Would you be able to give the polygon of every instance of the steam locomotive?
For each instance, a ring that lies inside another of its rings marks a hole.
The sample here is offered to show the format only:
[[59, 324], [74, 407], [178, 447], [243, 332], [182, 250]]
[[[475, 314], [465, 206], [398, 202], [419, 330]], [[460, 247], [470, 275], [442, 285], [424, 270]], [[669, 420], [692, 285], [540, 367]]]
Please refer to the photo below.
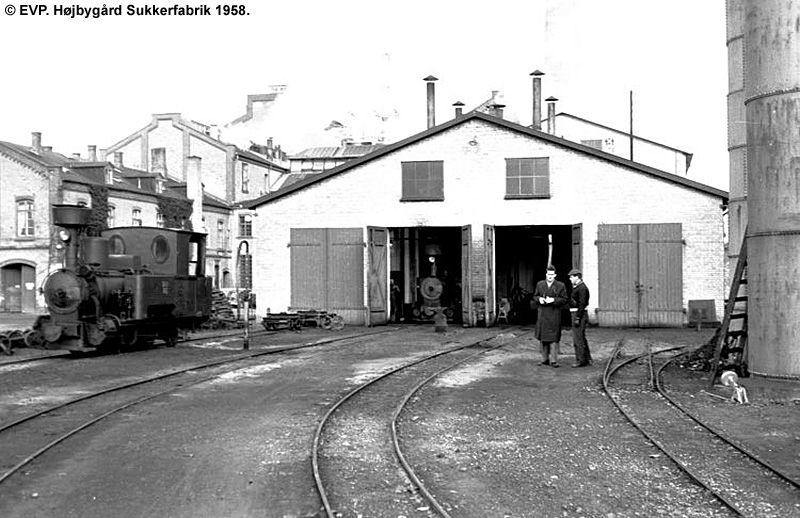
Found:
[[114, 352], [127, 348], [150, 346], [159, 338], [168, 346], [175, 346], [181, 328], [192, 328], [211, 316], [212, 279], [205, 275], [205, 234], [175, 229], [144, 227], [119, 227], [102, 231], [100, 238], [86, 235], [92, 209], [81, 206], [57, 205], [53, 207], [54, 224], [64, 229], [59, 231], [59, 245], [64, 251], [64, 267], [49, 275], [42, 288], [49, 315], [40, 316], [32, 330], [38, 336], [32, 341], [50, 349], [65, 349], [75, 352], [97, 351]]

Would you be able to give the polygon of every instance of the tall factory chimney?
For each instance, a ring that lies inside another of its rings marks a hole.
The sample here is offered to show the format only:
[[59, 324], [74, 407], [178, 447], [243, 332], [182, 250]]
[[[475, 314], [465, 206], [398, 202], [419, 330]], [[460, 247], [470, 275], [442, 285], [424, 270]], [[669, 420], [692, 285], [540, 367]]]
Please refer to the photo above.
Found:
[[435, 91], [434, 82], [438, 80], [435, 76], [430, 75], [423, 79], [427, 82], [427, 128], [435, 127]]
[[747, 139], [747, 207], [748, 365], [751, 375], [781, 378], [800, 378], [800, 349], [797, 345], [800, 333], [800, 192], [797, 151], [800, 146], [800, 27], [800, 2], [787, 2], [783, 0], [744, 0], [744, 98]]
[[201, 158], [196, 156], [188, 156], [187, 161], [186, 188], [186, 196], [192, 200], [192, 212], [191, 216], [192, 230], [195, 232], [204, 232], [203, 215], [203, 191]]
[[532, 121], [532, 127], [537, 130], [541, 130], [542, 111], [541, 110], [542, 97], [541, 84], [541, 77], [545, 74], [538, 70], [536, 70], [530, 74], [533, 77], [532, 82], [533, 108]]

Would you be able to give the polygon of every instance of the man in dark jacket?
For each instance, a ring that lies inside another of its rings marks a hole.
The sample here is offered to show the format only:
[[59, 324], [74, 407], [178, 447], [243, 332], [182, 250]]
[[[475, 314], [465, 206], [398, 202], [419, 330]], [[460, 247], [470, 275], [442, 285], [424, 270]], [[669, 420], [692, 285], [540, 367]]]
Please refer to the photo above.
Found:
[[555, 268], [551, 265], [547, 267], [546, 279], [538, 282], [534, 291], [532, 304], [537, 310], [537, 319], [535, 327], [535, 336], [541, 343], [542, 360], [541, 365], [549, 365], [553, 367], [559, 367], [558, 360], [560, 349], [561, 325], [561, 309], [568, 302], [566, 288], [562, 282], [555, 280], [556, 274]]
[[577, 269], [572, 269], [568, 275], [573, 288], [570, 297], [570, 310], [572, 325], [571, 329], [575, 351], [576, 363], [571, 367], [582, 367], [590, 365], [592, 361], [588, 343], [586, 338], [585, 331], [588, 320], [587, 307], [589, 302], [590, 294], [588, 289], [582, 279], [582, 272]]

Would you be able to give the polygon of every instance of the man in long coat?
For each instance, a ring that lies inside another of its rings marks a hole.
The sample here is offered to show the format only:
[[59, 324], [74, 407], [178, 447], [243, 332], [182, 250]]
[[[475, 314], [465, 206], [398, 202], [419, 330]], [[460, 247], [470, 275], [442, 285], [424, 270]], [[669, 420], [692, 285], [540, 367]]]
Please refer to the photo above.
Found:
[[555, 280], [556, 274], [556, 269], [552, 265], [547, 267], [546, 279], [538, 282], [533, 295], [533, 305], [537, 310], [537, 319], [535, 327], [535, 335], [541, 344], [542, 361], [540, 365], [549, 365], [553, 367], [559, 367], [558, 358], [560, 351], [561, 323], [561, 309], [568, 301], [566, 287], [562, 282]]

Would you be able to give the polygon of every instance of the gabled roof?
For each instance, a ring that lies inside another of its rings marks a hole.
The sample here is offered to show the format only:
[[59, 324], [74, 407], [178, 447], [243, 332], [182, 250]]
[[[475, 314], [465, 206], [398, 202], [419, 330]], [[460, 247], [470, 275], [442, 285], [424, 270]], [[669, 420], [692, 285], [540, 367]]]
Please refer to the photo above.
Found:
[[374, 160], [468, 122], [476, 120], [491, 124], [559, 146], [657, 178], [728, 200], [728, 192], [670, 173], [663, 171], [581, 144], [557, 137], [548, 133], [476, 111], [472, 112], [433, 127], [402, 140], [385, 146], [359, 158], [355, 158], [341, 165], [323, 172], [315, 174], [272, 193], [260, 197], [242, 204], [247, 208], [252, 209], [301, 190], [309, 186], [346, 172]]
[[151, 121], [148, 125], [125, 138], [115, 143], [107, 148], [107, 152], [112, 152], [127, 145], [141, 137], [142, 134], [150, 131], [158, 126], [159, 121], [171, 121], [175, 127], [188, 132], [194, 137], [216, 148], [227, 152], [231, 150], [235, 152], [237, 157], [249, 160], [259, 165], [270, 168], [288, 171], [286, 168], [272, 162], [266, 158], [256, 153], [238, 148], [233, 144], [224, 142], [209, 135], [198, 129], [200, 125], [186, 120], [178, 113], [166, 113], [162, 114], [154, 114]]
[[[626, 136], [630, 135], [631, 133], [620, 130], [577, 116], [565, 112], [556, 113], [556, 117], [566, 117], [600, 128]], [[634, 134], [634, 139], [644, 142], [687, 155], [688, 159], [689, 163], [693, 154], [658, 142], [643, 138]]]
[[324, 159], [329, 158], [333, 159], [340, 158], [352, 158], [359, 157], [386, 146], [382, 143], [372, 144], [361, 144], [349, 144], [344, 146], [332, 147], [320, 147], [308, 148], [294, 155], [290, 156], [290, 160], [313, 159]]
[[4, 151], [32, 167], [42, 167], [46, 168], [55, 167], [62, 167], [71, 163], [74, 159], [65, 156], [59, 153], [44, 149], [39, 153], [34, 152], [31, 147], [8, 142], [0, 141], [0, 151]]

